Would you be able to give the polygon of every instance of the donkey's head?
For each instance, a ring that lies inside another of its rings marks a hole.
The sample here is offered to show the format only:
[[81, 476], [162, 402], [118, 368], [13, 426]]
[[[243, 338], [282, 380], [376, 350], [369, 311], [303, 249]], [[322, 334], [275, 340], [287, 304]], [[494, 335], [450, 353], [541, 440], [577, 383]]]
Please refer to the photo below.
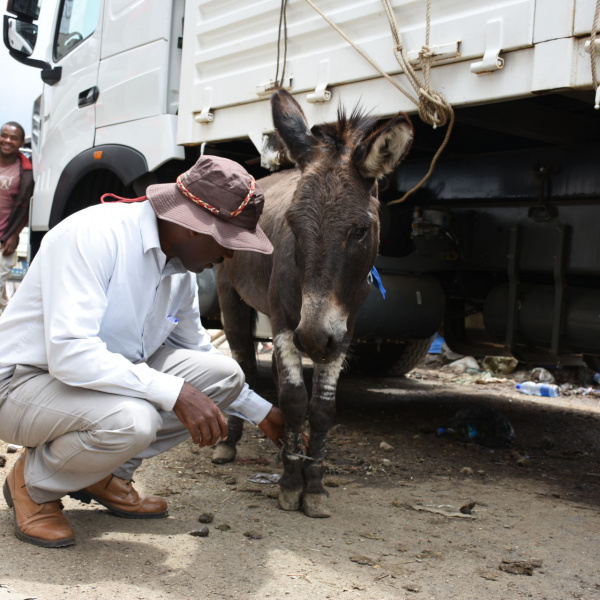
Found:
[[313, 361], [327, 363], [339, 357], [351, 340], [356, 315], [368, 293], [367, 277], [374, 264], [379, 244], [379, 226], [377, 190], [377, 179], [393, 170], [410, 148], [413, 137], [412, 126], [406, 115], [400, 114], [377, 129], [375, 120], [356, 109], [348, 118], [340, 108], [338, 123], [310, 129], [299, 105], [286, 91], [278, 90], [272, 97], [273, 120], [277, 132], [302, 172], [291, 204], [285, 216], [295, 238], [295, 257], [301, 280], [302, 300], [300, 319], [294, 337], [296, 346], [310, 356]]

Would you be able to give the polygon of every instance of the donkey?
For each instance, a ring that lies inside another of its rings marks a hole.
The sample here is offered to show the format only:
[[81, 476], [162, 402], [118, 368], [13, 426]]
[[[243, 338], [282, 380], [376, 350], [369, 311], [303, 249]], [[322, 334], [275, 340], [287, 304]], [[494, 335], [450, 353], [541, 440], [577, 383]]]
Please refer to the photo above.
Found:
[[[282, 441], [284, 473], [279, 483], [279, 506], [285, 510], [303, 510], [308, 517], [330, 517], [322, 477], [326, 436], [334, 417], [336, 385], [352, 335], [356, 316], [369, 291], [368, 277], [376, 258], [379, 242], [377, 179], [395, 168], [412, 144], [413, 128], [407, 116], [402, 113], [377, 129], [376, 121], [356, 108], [348, 118], [340, 107], [337, 123], [310, 129], [299, 105], [285, 90], [279, 89], [272, 95], [271, 104], [275, 129], [297, 167], [265, 177], [258, 182], [265, 193], [265, 207], [259, 223], [275, 247], [273, 255], [240, 252], [217, 267], [217, 285], [225, 332], [235, 359], [241, 364], [251, 388], [256, 378], [256, 360], [253, 339], [256, 310], [270, 316], [274, 346], [274, 366], [279, 402], [285, 421], [285, 435]], [[242, 435], [242, 420], [229, 416], [229, 437], [216, 448], [213, 462], [229, 462], [235, 458], [235, 445]], [[312, 395], [309, 400], [303, 377], [302, 352], [314, 363]], [[309, 426], [308, 446], [304, 451], [302, 428], [307, 417]]]

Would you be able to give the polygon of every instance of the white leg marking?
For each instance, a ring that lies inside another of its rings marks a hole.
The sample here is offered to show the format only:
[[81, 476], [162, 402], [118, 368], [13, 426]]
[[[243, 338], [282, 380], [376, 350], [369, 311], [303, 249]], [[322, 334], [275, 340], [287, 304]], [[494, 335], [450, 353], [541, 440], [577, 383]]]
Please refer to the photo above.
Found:
[[277, 334], [274, 338], [274, 345], [280, 359], [279, 372], [281, 382], [295, 386], [300, 386], [304, 384], [302, 373], [302, 362], [300, 354], [293, 342], [293, 333], [290, 329]]
[[315, 365], [315, 373], [317, 374], [315, 391], [321, 401], [326, 402], [330, 402], [335, 401], [335, 397], [338, 379], [346, 356], [342, 355], [335, 360], [327, 364], [323, 364]]

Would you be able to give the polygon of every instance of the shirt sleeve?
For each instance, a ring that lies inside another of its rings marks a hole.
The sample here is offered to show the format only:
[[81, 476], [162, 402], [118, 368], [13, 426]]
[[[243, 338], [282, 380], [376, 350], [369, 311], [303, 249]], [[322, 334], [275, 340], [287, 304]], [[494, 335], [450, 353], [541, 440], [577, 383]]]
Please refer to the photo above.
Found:
[[118, 254], [117, 243], [111, 232], [80, 224], [74, 231], [65, 231], [49, 240], [40, 252], [41, 291], [44, 317], [45, 339], [49, 373], [67, 385], [145, 399], [161, 410], [172, 410], [183, 385], [184, 379], [153, 370], [145, 363], [134, 364], [121, 354], [111, 352], [99, 336], [100, 327], [107, 307], [107, 291]]
[[245, 383], [241, 393], [236, 400], [229, 405], [224, 411], [228, 414], [240, 417], [255, 425], [257, 425], [264, 420], [272, 407], [272, 404], [250, 389], [247, 383]]

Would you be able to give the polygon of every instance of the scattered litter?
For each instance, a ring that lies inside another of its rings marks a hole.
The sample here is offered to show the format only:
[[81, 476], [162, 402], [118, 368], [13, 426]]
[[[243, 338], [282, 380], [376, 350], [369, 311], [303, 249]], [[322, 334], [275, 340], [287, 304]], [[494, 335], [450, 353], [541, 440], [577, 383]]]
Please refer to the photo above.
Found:
[[474, 357], [466, 356], [449, 364], [447, 368], [455, 373], [459, 374], [464, 373], [468, 373], [472, 374], [481, 373], [481, 369], [477, 361]]
[[463, 467], [460, 471], [460, 473], [465, 475], [469, 475], [469, 476], [473, 474], [473, 469], [469, 467]]
[[516, 384], [516, 389], [522, 393], [546, 397], [558, 397], [560, 394], [560, 390], [557, 385], [548, 383], [542, 383], [531, 381], [524, 381]]
[[274, 484], [278, 483], [279, 479], [280, 479], [281, 475], [276, 473], [257, 473], [247, 480], [253, 483], [268, 484]]
[[577, 391], [583, 395], [589, 395], [590, 393], [595, 394], [600, 394], [600, 390], [598, 390], [590, 387], [588, 388], [578, 388]]
[[386, 451], [393, 451], [394, 449], [394, 447], [388, 443], [384, 441], [383, 440], [380, 444], [380, 448]]
[[476, 519], [476, 517], [472, 515], [466, 514], [459, 512], [455, 512], [444, 510], [440, 508], [418, 505], [406, 505], [407, 508], [417, 511], [429, 512], [430, 513], [437, 514], [451, 518], [459, 518]]
[[300, 573], [298, 574], [288, 574], [287, 576], [291, 578], [292, 579], [299, 579], [301, 578], [306, 580], [307, 582], [312, 583], [312, 582], [308, 577], [306, 574]]
[[190, 535], [196, 537], [208, 537], [209, 535], [209, 529], [206, 525], [196, 529], [189, 532], [188, 535]]
[[509, 446], [516, 435], [508, 419], [493, 409], [483, 406], [470, 406], [457, 412], [445, 425], [437, 430], [437, 437], [445, 436], [454, 438], [464, 442], [474, 442], [486, 446], [496, 448]]
[[484, 369], [494, 374], [501, 374], [505, 375], [513, 372], [519, 364], [518, 360], [512, 357], [492, 356], [486, 356], [482, 363]]
[[555, 379], [551, 372], [546, 369], [542, 367], [537, 367], [529, 370], [529, 378], [534, 381], [537, 381], [543, 383], [555, 383]]
[[422, 588], [420, 586], [413, 584], [407, 584], [403, 586], [403, 590], [404, 589], [410, 592], [417, 593], [421, 592]]
[[490, 371], [485, 371], [481, 376], [477, 376], [474, 380], [474, 383], [481, 385], [485, 385], [497, 383], [504, 383], [510, 380], [504, 377], [497, 377], [493, 375]]
[[449, 348], [445, 342], [443, 343], [441, 352], [443, 360], [446, 362], [450, 362], [455, 361], [458, 359], [463, 358], [463, 355], [457, 353], [453, 351]]

